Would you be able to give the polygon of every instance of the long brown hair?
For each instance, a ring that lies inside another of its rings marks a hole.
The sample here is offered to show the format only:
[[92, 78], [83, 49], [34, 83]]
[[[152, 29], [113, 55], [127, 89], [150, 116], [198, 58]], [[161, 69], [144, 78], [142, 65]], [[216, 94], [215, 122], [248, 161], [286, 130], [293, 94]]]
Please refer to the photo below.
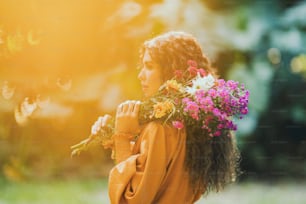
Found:
[[[235, 141], [234, 136], [222, 135], [218, 137], [211, 137], [202, 129], [190, 124], [185, 124], [187, 137], [186, 142], [186, 148], [185, 167], [188, 172], [190, 184], [195, 192], [207, 193], [212, 190], [217, 191], [221, 190], [227, 184], [235, 180], [238, 172], [239, 172], [238, 167], [240, 156]], [[142, 59], [145, 51], [147, 50], [152, 58], [162, 69], [163, 80], [167, 80], [173, 77], [174, 70], [185, 70], [188, 66], [187, 64], [188, 60], [192, 60], [196, 62], [199, 68], [202, 68], [216, 77], [216, 70], [211, 65], [209, 60], [203, 53], [199, 44], [193, 36], [184, 32], [172, 31], [158, 36], [147, 41], [145, 41], [140, 51], [140, 59]]]

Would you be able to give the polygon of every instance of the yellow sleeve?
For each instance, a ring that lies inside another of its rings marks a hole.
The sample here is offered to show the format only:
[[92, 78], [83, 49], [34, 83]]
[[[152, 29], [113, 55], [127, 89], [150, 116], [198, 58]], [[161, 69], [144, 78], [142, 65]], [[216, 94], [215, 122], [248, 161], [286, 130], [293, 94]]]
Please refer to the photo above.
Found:
[[112, 204], [121, 204], [125, 203], [130, 204], [151, 203], [158, 191], [166, 172], [167, 159], [166, 150], [166, 137], [163, 125], [151, 121], [142, 132], [139, 139], [141, 139], [140, 148], [140, 153], [132, 155], [118, 164], [110, 171], [109, 180], [109, 196]]

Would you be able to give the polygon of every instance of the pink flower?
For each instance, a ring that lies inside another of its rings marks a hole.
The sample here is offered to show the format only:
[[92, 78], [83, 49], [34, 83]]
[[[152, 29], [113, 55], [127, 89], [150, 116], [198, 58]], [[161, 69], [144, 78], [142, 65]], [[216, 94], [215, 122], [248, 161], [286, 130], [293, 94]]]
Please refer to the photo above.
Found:
[[228, 80], [226, 83], [226, 84], [230, 89], [234, 90], [238, 87], [238, 83], [232, 80]]
[[216, 82], [219, 84], [217, 85], [221, 87], [225, 85], [225, 83], [226, 83], [224, 79], [220, 79]]
[[191, 101], [188, 101], [186, 104], [185, 110], [188, 111], [198, 111], [199, 107], [198, 106], [195, 102]]
[[205, 94], [204, 90], [199, 89], [199, 90], [196, 91], [195, 94], [196, 99], [199, 100], [205, 96]]
[[191, 117], [196, 120], [199, 120], [199, 117], [198, 112], [193, 112], [192, 114], [191, 112]]
[[188, 60], [187, 63], [190, 67], [197, 67], [197, 65], [196, 61], [192, 60]]
[[201, 68], [199, 69], [198, 70], [198, 71], [202, 77], [206, 76], [207, 74], [205, 70]]
[[189, 73], [191, 77], [195, 77], [197, 74], [197, 68], [193, 66], [190, 66], [188, 69]]
[[173, 121], [172, 124], [175, 128], [180, 129], [184, 128], [184, 126], [183, 122], [179, 121]]
[[189, 100], [185, 98], [184, 97], [183, 102], [184, 102], [186, 106], [185, 105], [184, 111], [189, 113], [190, 116], [194, 119], [198, 120], [199, 118], [198, 114], [199, 112], [199, 107], [197, 103], [193, 101]]
[[177, 79], [181, 79], [183, 76], [183, 71], [178, 69], [174, 71], [174, 74]]
[[221, 130], [220, 132], [219, 130], [215, 132], [214, 135], [215, 136], [220, 136], [221, 134]]
[[213, 109], [213, 114], [218, 117], [219, 116], [221, 115], [220, 110], [216, 108]]
[[219, 129], [222, 129], [223, 127], [223, 123], [222, 125], [221, 123], [217, 125], [218, 130]]
[[184, 103], [189, 103], [187, 102], [191, 101], [191, 99], [187, 97], [183, 98], [182, 101]]
[[247, 107], [241, 110], [242, 115], [243, 114], [247, 114], [248, 112], [248, 108]]
[[208, 94], [213, 98], [217, 97], [217, 91], [214, 89], [210, 89], [209, 91], [208, 89]]

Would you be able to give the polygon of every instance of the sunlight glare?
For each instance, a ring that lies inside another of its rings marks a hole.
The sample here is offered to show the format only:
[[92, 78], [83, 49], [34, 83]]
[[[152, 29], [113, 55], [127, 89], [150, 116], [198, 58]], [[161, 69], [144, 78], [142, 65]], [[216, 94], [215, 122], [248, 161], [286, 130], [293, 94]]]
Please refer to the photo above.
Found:
[[15, 90], [15, 87], [10, 86], [8, 82], [9, 81], [5, 81], [3, 86], [2, 89], [2, 95], [4, 99], [8, 100], [12, 98], [14, 94]]

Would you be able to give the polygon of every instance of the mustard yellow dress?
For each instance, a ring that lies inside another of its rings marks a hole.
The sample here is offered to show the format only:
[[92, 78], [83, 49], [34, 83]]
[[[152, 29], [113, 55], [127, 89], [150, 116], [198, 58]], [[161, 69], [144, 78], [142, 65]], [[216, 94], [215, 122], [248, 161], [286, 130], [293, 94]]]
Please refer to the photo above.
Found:
[[[112, 168], [109, 175], [109, 196], [112, 204], [173, 204], [191, 204], [200, 198], [201, 193], [193, 193], [188, 180], [188, 174], [184, 167], [186, 134], [184, 129], [179, 130], [169, 125], [163, 125], [158, 122], [151, 122], [143, 127], [139, 137], [135, 143], [129, 150], [123, 151], [126, 155], [124, 159]], [[121, 148], [117, 147], [116, 151]]]

